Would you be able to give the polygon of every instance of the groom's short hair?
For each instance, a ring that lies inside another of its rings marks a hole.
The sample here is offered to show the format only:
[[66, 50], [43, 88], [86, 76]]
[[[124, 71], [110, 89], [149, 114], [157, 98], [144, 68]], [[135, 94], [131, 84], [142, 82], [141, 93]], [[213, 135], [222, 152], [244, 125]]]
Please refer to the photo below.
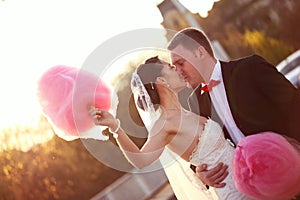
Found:
[[176, 48], [178, 45], [182, 45], [185, 48], [189, 50], [196, 50], [199, 46], [200, 45], [204, 47], [209, 54], [213, 57], [214, 57], [214, 54], [210, 43], [206, 35], [200, 30], [193, 28], [189, 27], [189, 28], [184, 29], [175, 34], [168, 45], [168, 50], [172, 50]]

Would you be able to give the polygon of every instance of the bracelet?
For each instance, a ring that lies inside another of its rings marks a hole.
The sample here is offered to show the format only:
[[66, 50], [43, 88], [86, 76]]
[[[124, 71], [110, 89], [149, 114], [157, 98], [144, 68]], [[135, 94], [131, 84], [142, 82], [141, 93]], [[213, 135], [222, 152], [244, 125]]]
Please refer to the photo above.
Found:
[[119, 119], [115, 119], [117, 120], [117, 127], [115, 131], [112, 131], [109, 127], [109, 132], [111, 132], [114, 138], [117, 139], [118, 137], [118, 133], [117, 132], [119, 131], [120, 127], [120, 120]]

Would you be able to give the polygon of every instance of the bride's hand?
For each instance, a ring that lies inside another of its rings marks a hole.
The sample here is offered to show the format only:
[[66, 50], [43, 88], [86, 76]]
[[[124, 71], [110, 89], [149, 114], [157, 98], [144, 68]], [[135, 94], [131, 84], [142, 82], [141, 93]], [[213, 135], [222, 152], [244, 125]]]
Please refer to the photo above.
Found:
[[95, 125], [106, 126], [111, 129], [113, 130], [117, 129], [118, 125], [116, 118], [110, 113], [107, 111], [92, 107], [91, 107], [89, 111], [89, 113], [92, 117], [95, 124]]

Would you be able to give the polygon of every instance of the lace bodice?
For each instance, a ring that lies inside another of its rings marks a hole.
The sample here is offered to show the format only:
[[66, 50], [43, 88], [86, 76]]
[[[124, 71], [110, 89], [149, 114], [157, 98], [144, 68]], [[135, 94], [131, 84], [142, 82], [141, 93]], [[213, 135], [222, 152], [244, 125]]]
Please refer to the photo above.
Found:
[[[234, 147], [229, 141], [225, 139], [222, 129], [219, 124], [209, 119], [206, 124], [203, 132], [199, 138], [199, 142], [190, 157], [190, 163], [196, 166], [203, 164], [207, 164], [209, 169], [214, 168], [220, 161], [229, 166], [228, 167], [229, 174], [224, 181], [227, 185], [223, 188], [209, 188], [214, 189], [219, 198], [223, 200], [242, 199], [250, 199], [245, 196], [237, 191], [234, 184], [231, 173], [231, 163], [234, 153]], [[202, 185], [201, 180], [197, 183]]]

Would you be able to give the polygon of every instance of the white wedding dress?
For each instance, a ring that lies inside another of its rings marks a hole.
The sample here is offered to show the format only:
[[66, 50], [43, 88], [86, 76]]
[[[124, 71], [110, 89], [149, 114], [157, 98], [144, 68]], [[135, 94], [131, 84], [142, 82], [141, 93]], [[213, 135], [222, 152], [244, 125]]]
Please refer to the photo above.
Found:
[[[168, 156], [172, 156], [177, 160], [170, 165], [165, 167], [165, 171], [177, 199], [182, 200], [204, 199], [213, 200], [219, 199], [222, 200], [238, 200], [251, 199], [237, 191], [232, 178], [231, 169], [231, 163], [234, 153], [234, 148], [230, 142], [225, 139], [222, 129], [217, 123], [209, 119], [206, 124], [203, 133], [200, 135], [198, 144], [190, 157], [190, 163], [188, 163], [170, 151], [165, 152]], [[205, 185], [196, 177], [194, 172], [189, 167], [190, 164], [197, 166], [205, 163], [208, 165], [208, 169], [215, 167], [220, 161], [229, 166], [228, 167], [229, 174], [225, 180], [226, 186], [222, 188], [213, 188], [207, 189]]]

